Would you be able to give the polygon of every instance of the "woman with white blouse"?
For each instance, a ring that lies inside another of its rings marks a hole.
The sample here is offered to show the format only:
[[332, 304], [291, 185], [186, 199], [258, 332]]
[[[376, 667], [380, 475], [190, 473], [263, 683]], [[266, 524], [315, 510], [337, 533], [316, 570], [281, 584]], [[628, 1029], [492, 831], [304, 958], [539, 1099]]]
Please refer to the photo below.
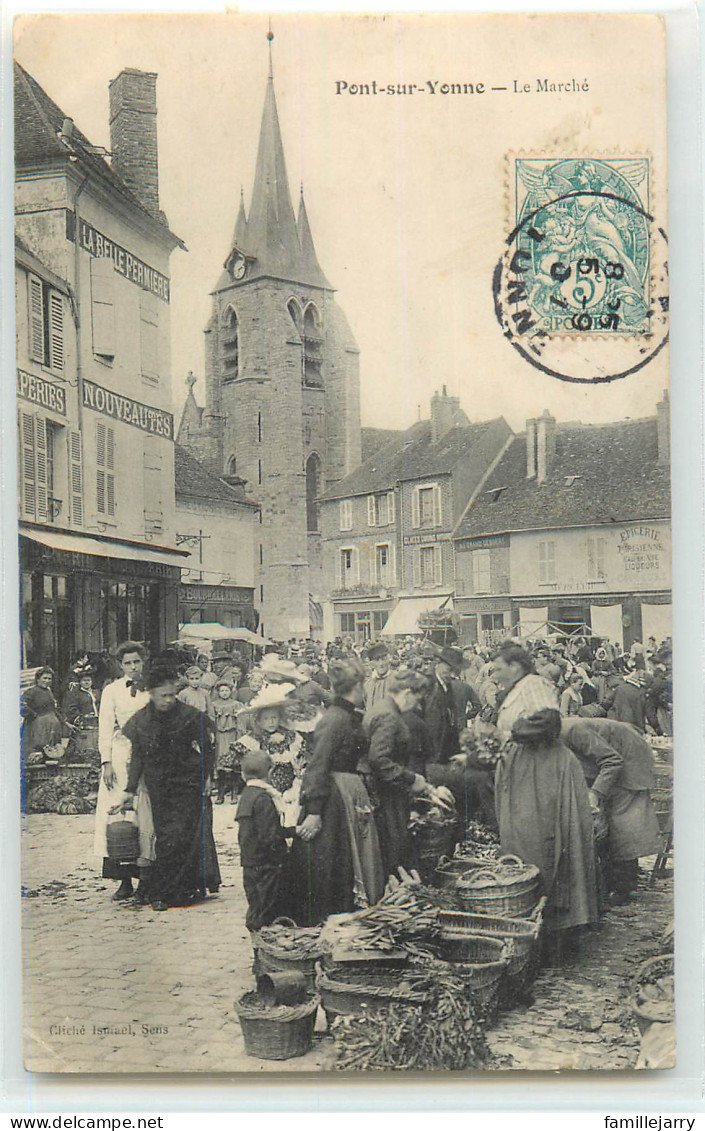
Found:
[[118, 901], [130, 899], [133, 894], [132, 878], [141, 878], [137, 893], [141, 900], [146, 901], [144, 890], [145, 872], [155, 859], [155, 834], [149, 797], [144, 782], [140, 782], [135, 798], [134, 806], [139, 834], [139, 857], [135, 863], [120, 863], [109, 857], [107, 845], [107, 828], [110, 809], [116, 805], [126, 787], [131, 753], [131, 742], [122, 734], [122, 729], [130, 718], [148, 703], [149, 695], [141, 683], [145, 654], [141, 645], [128, 640], [117, 649], [117, 658], [123, 670], [123, 676], [107, 685], [103, 692], [100, 705], [98, 742], [101, 761], [101, 776], [96, 809], [95, 854], [103, 859], [102, 878], [120, 879], [120, 885], [111, 898]]

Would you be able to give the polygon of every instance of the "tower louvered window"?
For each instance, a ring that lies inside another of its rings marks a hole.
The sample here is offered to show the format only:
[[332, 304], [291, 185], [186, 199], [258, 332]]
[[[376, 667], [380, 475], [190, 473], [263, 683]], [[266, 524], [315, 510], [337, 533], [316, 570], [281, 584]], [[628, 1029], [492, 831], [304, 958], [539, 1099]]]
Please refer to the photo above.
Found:
[[229, 382], [237, 379], [239, 372], [239, 329], [237, 315], [230, 306], [225, 315], [225, 322], [222, 337], [223, 382]]
[[323, 338], [318, 311], [313, 304], [309, 304], [304, 313], [302, 340], [303, 346], [303, 382], [305, 387], [319, 388], [323, 387], [323, 376], [322, 372], [323, 358]]

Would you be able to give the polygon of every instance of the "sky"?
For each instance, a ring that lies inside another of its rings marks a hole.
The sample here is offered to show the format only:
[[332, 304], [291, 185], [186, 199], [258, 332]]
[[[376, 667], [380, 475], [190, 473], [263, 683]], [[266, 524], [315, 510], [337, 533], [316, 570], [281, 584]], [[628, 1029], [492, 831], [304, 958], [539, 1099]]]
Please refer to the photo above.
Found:
[[[508, 24], [481, 17], [294, 15], [274, 16], [273, 66], [279, 114], [294, 205], [302, 182], [319, 262], [335, 289], [360, 348], [362, 425], [400, 428], [428, 415], [430, 396], [445, 384], [473, 421], [503, 415], [516, 430], [547, 407], [558, 419], [597, 422], [652, 414], [667, 382], [666, 354], [633, 376], [606, 386], [573, 386], [544, 375], [519, 358], [503, 338], [494, 314], [490, 281], [510, 225], [507, 176], [511, 154], [522, 151], [567, 153], [623, 150], [628, 138], [633, 152], [658, 151], [664, 112], [658, 82], [645, 83], [613, 114], [612, 86], [620, 77], [608, 63], [616, 36], [605, 24], [570, 28], [551, 17], [521, 17]], [[15, 56], [92, 141], [109, 149], [108, 84], [125, 66], [157, 72], [161, 208], [189, 250], [172, 254], [172, 373], [175, 412], [180, 413], [188, 371], [197, 375], [196, 398], [203, 398], [203, 330], [210, 314], [210, 295], [229, 249], [242, 185], [248, 210], [268, 65], [267, 18], [233, 13], [225, 15], [46, 15], [21, 17], [15, 25]], [[591, 95], [456, 97], [367, 97], [335, 92], [338, 83], [457, 81], [511, 84], [555, 71], [560, 58], [559, 78], [589, 79]], [[621, 43], [620, 66], [641, 75], [652, 41], [634, 25]]]

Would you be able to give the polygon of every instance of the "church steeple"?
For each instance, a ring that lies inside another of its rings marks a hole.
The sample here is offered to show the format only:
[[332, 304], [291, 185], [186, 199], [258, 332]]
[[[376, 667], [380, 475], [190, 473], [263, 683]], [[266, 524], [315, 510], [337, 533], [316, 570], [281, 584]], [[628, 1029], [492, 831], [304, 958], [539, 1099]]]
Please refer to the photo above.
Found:
[[301, 277], [312, 283], [330, 289], [330, 284], [323, 273], [318, 262], [304, 199], [303, 184], [300, 194], [297, 224], [300, 254], [300, 267]]
[[[273, 35], [269, 30], [269, 70], [262, 116], [254, 182], [249, 216], [246, 215], [242, 189], [236, 225], [224, 269], [215, 290], [230, 287], [233, 282], [245, 282], [252, 278], [268, 276], [327, 289], [333, 289], [319, 266], [302, 195], [297, 223], [291, 198], [274, 88], [271, 47]], [[233, 266], [242, 260], [243, 254], [247, 261], [247, 270], [235, 278], [232, 272]]]

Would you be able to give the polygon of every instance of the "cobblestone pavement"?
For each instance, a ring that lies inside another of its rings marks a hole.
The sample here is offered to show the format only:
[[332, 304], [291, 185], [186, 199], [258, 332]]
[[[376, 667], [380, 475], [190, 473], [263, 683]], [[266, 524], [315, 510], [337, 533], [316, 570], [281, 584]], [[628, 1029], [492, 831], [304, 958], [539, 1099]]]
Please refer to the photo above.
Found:
[[[333, 1058], [332, 1042], [320, 1032], [309, 1055], [286, 1062], [266, 1062], [247, 1056], [233, 1001], [254, 984], [251, 972], [252, 953], [244, 922], [245, 906], [231, 805], [215, 808], [215, 832], [224, 883], [219, 894], [200, 905], [159, 914], [110, 902], [115, 883], [102, 880], [92, 851], [93, 817], [31, 814], [25, 818], [23, 923], [24, 985], [28, 1022], [25, 1041], [25, 1063], [33, 1071], [98, 1072], [308, 1072], [330, 1069]], [[496, 1069], [629, 1068], [636, 1063], [639, 1041], [625, 997], [629, 976], [641, 960], [659, 951], [659, 936], [671, 912], [670, 883], [661, 880], [656, 888], [640, 890], [638, 902], [609, 912], [600, 931], [589, 937], [582, 960], [541, 972], [534, 986], [535, 1004], [502, 1013], [488, 1036]]]

